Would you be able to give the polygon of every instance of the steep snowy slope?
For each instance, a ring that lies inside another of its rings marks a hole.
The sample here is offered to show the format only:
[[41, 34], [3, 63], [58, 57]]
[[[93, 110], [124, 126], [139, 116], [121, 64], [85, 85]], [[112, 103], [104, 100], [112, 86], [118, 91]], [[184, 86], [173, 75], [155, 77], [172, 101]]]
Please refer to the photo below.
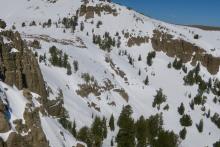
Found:
[[[86, 6], [95, 7], [110, 6], [99, 14], [91, 11], [83, 13], [81, 5], [85, 5], [79, 0], [59, 0], [55, 3], [51, 3], [45, 0], [20, 0], [19, 2], [15, 0], [4, 0], [0, 8], [0, 18], [4, 19], [8, 24], [7, 28], [15, 27], [21, 33], [23, 38], [30, 42], [37, 39], [40, 43], [40, 49], [32, 48], [33, 52], [37, 53], [39, 57], [47, 56], [39, 64], [45, 81], [50, 90], [49, 99], [54, 101], [62, 89], [64, 101], [64, 107], [68, 112], [70, 121], [76, 121], [77, 130], [86, 125], [90, 126], [93, 120], [94, 115], [104, 116], [109, 119], [112, 113], [116, 119], [120, 114], [122, 107], [128, 104], [132, 106], [134, 112], [133, 117], [137, 120], [142, 114], [146, 117], [163, 111], [164, 127], [169, 130], [173, 130], [177, 135], [182, 128], [179, 121], [181, 117], [176, 109], [183, 103], [185, 107], [185, 113], [191, 116], [193, 124], [187, 128], [187, 135], [185, 140], [181, 140], [180, 146], [187, 147], [192, 146], [210, 146], [219, 139], [220, 129], [208, 118], [204, 115], [210, 111], [212, 117], [216, 113], [220, 114], [219, 103], [215, 104], [212, 99], [216, 96], [211, 92], [206, 92], [202, 94], [208, 98], [204, 106], [198, 105], [192, 110], [189, 104], [198, 92], [198, 84], [192, 86], [184, 85], [183, 77], [187, 75], [184, 71], [166, 67], [168, 64], [173, 62], [176, 55], [170, 57], [162, 51], [156, 53], [152, 66], [147, 65], [147, 57], [148, 53], [155, 50], [152, 45], [151, 39], [154, 35], [154, 30], [160, 30], [161, 32], [173, 35], [172, 40], [183, 40], [199, 47], [204, 50], [204, 54], [210, 54], [214, 57], [220, 57], [220, 31], [206, 31], [195, 28], [165, 23], [142, 15], [117, 4], [96, 1], [87, 3]], [[51, 146], [70, 146], [76, 142], [74, 138], [58, 124], [56, 119], [45, 117], [41, 117], [42, 127]], [[71, 65], [72, 75], [67, 75], [67, 68], [54, 66], [50, 61], [51, 55], [49, 48], [55, 46], [69, 57], [68, 61]], [[110, 52], [100, 49], [99, 45], [94, 44], [94, 35], [104, 36], [107, 31], [115, 41], [117, 45], [120, 41], [120, 47], [112, 46]], [[151, 106], [157, 91], [161, 88], [167, 97], [167, 101], [162, 105], [160, 110]], [[64, 17], [69, 18], [74, 16], [78, 16], [78, 24], [73, 34], [72, 28], [66, 28], [62, 22]], [[219, 72], [211, 75], [205, 66], [201, 66], [200, 74], [203, 79], [208, 82], [209, 78], [219, 78]], [[118, 128], [114, 131], [109, 133], [107, 139], [104, 140], [103, 146], [110, 146], [111, 139], [117, 135]], [[204, 125], [203, 132], [199, 133], [196, 126], [199, 122], [203, 118]], [[82, 78], [87, 72], [95, 80], [87, 82]], [[185, 65], [189, 71], [194, 68], [189, 61]], [[143, 82], [147, 75], [150, 83], [146, 86]], [[74, 61], [78, 62], [78, 70], [74, 70]], [[59, 130], [65, 133], [64, 137], [66, 141], [63, 141]], [[43, 25], [51, 19], [51, 26]], [[169, 107], [168, 111], [163, 109], [167, 103]], [[37, 25], [28, 25], [34, 21]], [[131, 66], [129, 57], [133, 58]], [[94, 86], [95, 90], [87, 90]], [[198, 39], [194, 38], [198, 34]], [[137, 58], [141, 56], [141, 60]], [[83, 86], [87, 86], [84, 90]], [[205, 106], [205, 110], [201, 109]]]

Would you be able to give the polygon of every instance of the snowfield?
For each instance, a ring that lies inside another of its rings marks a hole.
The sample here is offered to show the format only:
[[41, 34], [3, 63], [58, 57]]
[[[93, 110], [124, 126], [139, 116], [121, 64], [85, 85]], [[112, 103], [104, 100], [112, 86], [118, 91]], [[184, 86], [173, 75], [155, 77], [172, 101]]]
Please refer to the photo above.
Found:
[[[144, 16], [132, 10], [129, 10], [125, 7], [114, 4], [108, 4], [117, 10], [119, 16], [114, 16], [110, 14], [103, 14], [99, 16], [95, 14], [94, 18], [86, 20], [84, 16], [80, 17], [78, 22], [84, 22], [84, 30], [80, 31], [80, 23], [73, 34], [70, 29], [65, 29], [65, 33], [63, 32], [64, 28], [63, 24], [54, 25], [57, 21], [61, 20], [65, 17], [73, 16], [81, 4], [80, 0], [59, 0], [55, 3], [50, 3], [45, 0], [2, 0], [0, 7], [0, 18], [6, 21], [8, 30], [13, 24], [22, 35], [23, 39], [30, 41], [37, 39], [41, 45], [41, 49], [36, 49], [32, 48], [33, 52], [37, 52], [38, 56], [46, 54], [46, 62], [39, 63], [44, 79], [47, 84], [52, 90], [54, 94], [50, 94], [49, 99], [55, 99], [60, 89], [62, 90], [64, 99], [64, 106], [68, 113], [71, 121], [76, 121], [77, 130], [86, 125], [90, 126], [93, 120], [92, 115], [104, 116], [109, 119], [112, 113], [116, 119], [120, 114], [122, 107], [128, 104], [132, 106], [134, 112], [133, 117], [137, 120], [142, 114], [146, 117], [163, 111], [164, 129], [173, 130], [177, 135], [182, 128], [179, 122], [180, 116], [177, 109], [183, 101], [185, 108], [185, 112], [191, 116], [193, 123], [192, 127], [187, 127], [187, 134], [186, 139], [181, 141], [180, 147], [201, 146], [207, 146], [211, 147], [213, 143], [220, 139], [220, 130], [209, 119], [204, 116], [200, 106], [195, 105], [195, 110], [191, 110], [189, 104], [191, 100], [197, 93], [198, 86], [185, 86], [183, 78], [186, 74], [181, 70], [172, 69], [167, 68], [168, 63], [173, 62], [174, 58], [167, 57], [163, 52], [157, 52], [152, 66], [147, 66], [146, 61], [147, 54], [153, 50], [151, 42], [145, 43], [138, 46], [127, 47], [127, 40], [122, 33], [122, 31], [133, 33], [134, 36], [146, 36], [151, 38], [153, 34], [153, 30], [161, 26], [168, 29], [166, 31], [171, 34], [176, 38], [182, 39], [202, 47], [208, 53], [220, 58], [220, 31], [205, 31], [200, 29], [184, 26], [170, 24]], [[53, 118], [47, 117], [41, 115], [41, 121], [43, 130], [52, 147], [70, 147], [77, 144], [76, 139]], [[129, 97], [128, 102], [118, 93], [113, 90], [103, 91], [98, 99], [93, 93], [86, 97], [82, 97], [75, 92], [80, 89], [79, 84], [85, 83], [81, 76], [84, 73], [88, 73], [95, 78], [98, 84], [103, 86], [105, 81], [110, 80], [115, 89], [124, 89]], [[121, 45], [120, 50], [126, 50], [134, 59], [134, 66], [129, 64], [127, 56], [118, 56], [119, 49], [114, 47], [110, 53], [100, 49], [97, 45], [93, 44], [92, 33], [93, 29], [96, 35], [104, 35], [105, 32], [109, 32], [110, 36], [114, 36], [118, 31], [121, 38]], [[23, 118], [23, 114], [27, 100], [22, 95], [20, 91], [14, 87], [10, 87], [0, 81], [0, 89], [7, 88], [6, 95], [11, 109], [11, 123], [14, 119]], [[56, 67], [52, 65], [49, 60], [50, 57], [49, 48], [54, 45], [69, 56], [69, 62], [72, 66], [72, 75], [67, 75], [65, 68]], [[156, 92], [159, 88], [163, 88], [163, 92], [167, 97], [166, 103], [162, 104], [160, 111], [152, 107], [152, 103]], [[211, 116], [216, 112], [220, 114], [219, 104], [213, 104], [214, 94], [204, 94], [207, 96], [206, 111], [210, 110]], [[113, 70], [113, 68], [105, 61], [106, 57], [110, 57], [116, 66], [126, 74], [127, 82]], [[201, 67], [200, 75], [207, 80], [211, 77], [220, 78], [220, 73], [211, 76], [206, 69]], [[117, 135], [118, 127], [114, 132], [110, 132], [104, 142], [103, 147], [108, 147], [112, 137]], [[204, 124], [203, 132], [199, 133], [195, 125], [203, 118]], [[39, 23], [45, 23], [48, 19], [52, 19], [52, 26], [43, 28]], [[79, 65], [79, 70], [75, 73], [72, 63], [77, 60]], [[100, 112], [93, 108], [87, 105], [93, 103], [100, 108]], [[147, 87], [143, 82], [147, 75], [149, 78], [149, 84]], [[99, 29], [95, 26], [100, 19], [103, 22]], [[94, 5], [100, 3], [106, 3], [95, 1], [86, 5]], [[168, 111], [162, 109], [166, 104], [170, 104]], [[37, 26], [29, 26], [29, 23], [34, 20]], [[188, 62], [186, 65], [189, 71], [193, 66]], [[0, 134], [3, 139], [7, 139], [7, 134]], [[194, 39], [194, 34], [198, 34], [200, 39]], [[137, 61], [140, 54], [143, 61]], [[26, 22], [26, 26], [22, 27], [22, 22]], [[18, 52], [15, 48], [11, 52]], [[115, 102], [115, 106], [108, 103]], [[65, 136], [60, 135], [61, 130]], [[141, 75], [137, 75], [140, 69]], [[36, 105], [40, 105], [36, 100]], [[190, 93], [192, 98], [188, 97]], [[80, 38], [82, 42], [77, 39]]]

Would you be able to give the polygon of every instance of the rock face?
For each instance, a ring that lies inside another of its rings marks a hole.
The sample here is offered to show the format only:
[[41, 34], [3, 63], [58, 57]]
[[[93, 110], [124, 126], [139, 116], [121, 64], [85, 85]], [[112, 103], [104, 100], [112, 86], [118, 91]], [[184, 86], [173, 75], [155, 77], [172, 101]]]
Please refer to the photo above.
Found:
[[[15, 84], [19, 89], [26, 88], [41, 95], [44, 99], [47, 96], [45, 88], [44, 81], [38, 64], [33, 54], [27, 47], [25, 43], [21, 38], [19, 33], [17, 32], [8, 31], [4, 31], [0, 33], [0, 77], [6, 84], [13, 85]], [[3, 40], [6, 38], [8, 40], [5, 44]]]
[[[41, 97], [41, 101], [44, 106], [47, 102], [47, 94], [44, 81], [37, 61], [31, 50], [28, 49], [25, 42], [21, 38], [19, 32], [6, 31], [2, 31], [0, 34], [0, 79], [11, 86], [15, 85], [19, 89], [24, 89], [24, 95], [31, 101], [32, 97], [30, 91], [38, 93]], [[0, 140], [0, 146], [7, 147], [49, 147], [49, 144], [43, 131], [41, 125], [39, 114], [39, 108], [33, 109], [32, 103], [28, 103], [25, 110], [24, 114], [25, 124], [23, 124], [22, 120], [17, 120], [13, 122], [16, 128], [16, 132], [11, 132], [6, 142]], [[0, 100], [0, 133], [4, 133], [10, 131], [10, 125], [7, 119], [6, 113], [6, 107]], [[27, 135], [20, 135], [23, 131]]]
[[196, 46], [195, 45], [180, 39], [173, 39], [173, 36], [169, 34], [165, 33], [162, 32], [158, 30], [154, 30], [154, 34], [152, 38], [151, 39], [152, 45], [155, 51], [162, 51], [166, 53], [169, 57], [175, 57], [175, 56], [181, 59], [185, 63], [191, 61], [192, 66], [193, 65], [196, 65], [196, 62], [200, 61], [202, 65], [207, 68], [208, 71], [213, 75], [218, 73], [220, 64], [220, 59], [219, 57], [215, 57], [210, 54], [207, 54], [205, 50]]

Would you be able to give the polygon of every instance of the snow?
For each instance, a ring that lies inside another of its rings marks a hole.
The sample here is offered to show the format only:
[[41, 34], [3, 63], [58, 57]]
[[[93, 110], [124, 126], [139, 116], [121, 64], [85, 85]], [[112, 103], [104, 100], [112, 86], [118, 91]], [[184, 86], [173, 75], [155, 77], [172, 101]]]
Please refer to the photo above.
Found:
[[[64, 96], [64, 106], [68, 112], [71, 121], [76, 121], [77, 129], [87, 125], [91, 125], [93, 119], [92, 115], [104, 116], [109, 119], [112, 113], [116, 119], [119, 115], [123, 106], [128, 104], [132, 106], [134, 112], [133, 116], [136, 120], [141, 114], [146, 117], [163, 111], [164, 124], [165, 129], [173, 130], [177, 135], [182, 128], [179, 122], [180, 116], [177, 111], [177, 107], [183, 102], [187, 113], [192, 117], [193, 125], [187, 128], [187, 135], [186, 139], [182, 141], [180, 146], [185, 147], [192, 146], [210, 146], [219, 139], [220, 130], [208, 119], [204, 116], [200, 106], [195, 106], [195, 110], [192, 111], [189, 106], [189, 102], [197, 93], [197, 86], [187, 86], [183, 85], [183, 77], [186, 75], [181, 71], [167, 68], [167, 64], [175, 59], [167, 57], [163, 52], [157, 52], [156, 57], [153, 61], [153, 66], [150, 67], [146, 65], [146, 57], [148, 53], [153, 50], [152, 46], [150, 42], [139, 46], [127, 47], [127, 40], [122, 33], [123, 29], [126, 32], [132, 32], [134, 36], [145, 36], [152, 37], [154, 29], [158, 29], [159, 25], [168, 29], [163, 30], [173, 35], [176, 40], [180, 38], [197, 45], [201, 47], [208, 53], [219, 58], [220, 54], [220, 31], [207, 31], [190, 27], [170, 24], [144, 16], [117, 4], [109, 4], [113, 7], [117, 9], [118, 14], [117, 18], [110, 14], [97, 16], [84, 22], [85, 27], [84, 31], [80, 31], [78, 26], [74, 34], [68, 28], [64, 34], [63, 27], [60, 23], [57, 28], [54, 24], [49, 28], [42, 28], [42, 25], [21, 27], [22, 21], [28, 24], [34, 19], [37, 24], [45, 22], [51, 18], [53, 23], [64, 17], [71, 17], [81, 4], [80, 0], [59, 0], [54, 4], [38, 0], [27, 1], [23, 0], [18, 1], [14, 0], [3, 0], [4, 5], [0, 5], [0, 17], [6, 20], [9, 25], [8, 27], [15, 23], [17, 30], [21, 33], [23, 38], [29, 41], [38, 38], [41, 44], [42, 49], [36, 50], [40, 56], [46, 54], [47, 58], [46, 63], [39, 63], [44, 79], [52, 90], [54, 94], [50, 94], [49, 99], [55, 99], [58, 93], [58, 89], [62, 89]], [[87, 98], [83, 98], [75, 92], [79, 89], [78, 85], [85, 82], [80, 78], [82, 73], [88, 73], [94, 76], [99, 85], [103, 85], [105, 80], [108, 78], [117, 89], [123, 88], [129, 94], [129, 101], [128, 103], [117, 93], [112, 90], [103, 92], [98, 100], [92, 93]], [[41, 116], [41, 121], [44, 132], [52, 147], [61, 146], [65, 146], [69, 147], [75, 145], [76, 141], [69, 132], [62, 128], [55, 118]], [[125, 50], [135, 59], [134, 67], [129, 64], [126, 56], [118, 56], [119, 49], [115, 48], [109, 53], [104, 52], [92, 43], [92, 29], [94, 29], [94, 33], [102, 35], [109, 30], [112, 37], [118, 32], [121, 37], [122, 43], [120, 49]], [[69, 55], [69, 61], [72, 65], [73, 61], [77, 60], [79, 64], [79, 71], [75, 72], [69, 76], [66, 73], [66, 69], [52, 66], [49, 61], [49, 47], [54, 45]], [[19, 95], [20, 91], [15, 88], [10, 88], [1, 81], [1, 85], [8, 87], [9, 91], [7, 93], [14, 117], [21, 118], [27, 102], [23, 96]], [[160, 87], [167, 97], [167, 101], [161, 108], [168, 103], [170, 107], [168, 111], [164, 111], [152, 108], [152, 104], [154, 96]], [[125, 74], [128, 79], [128, 84], [104, 61], [107, 54], [111, 59]], [[214, 104], [212, 101], [214, 95], [210, 93], [207, 96], [206, 111], [210, 110], [212, 116], [215, 112], [220, 113], [219, 105]], [[195, 124], [202, 118], [204, 122], [204, 132], [198, 133]], [[104, 142], [103, 146], [110, 146], [110, 141], [113, 136], [116, 136], [118, 128], [117, 127], [115, 132], [108, 133], [108, 137]], [[213, 76], [209, 74], [205, 68], [201, 68], [201, 73], [206, 80], [210, 77], [220, 77], [220, 73]], [[90, 102], [96, 103], [102, 112], [97, 111], [93, 108], [87, 107]], [[71, 40], [72, 43], [66, 45], [52, 40]], [[143, 81], [148, 74], [149, 78], [149, 86], [144, 86]], [[36, 107], [40, 106], [37, 100], [37, 93], [34, 97], [33, 102]], [[87, 48], [80, 48], [81, 43], [76, 39], [81, 38]], [[95, 26], [100, 19], [103, 23], [98, 30]], [[43, 35], [51, 39], [49, 42], [39, 38]], [[194, 34], [199, 34], [200, 39], [194, 39]], [[110, 106], [108, 103], [115, 101], [116, 106]], [[85, 17], [79, 17], [79, 22], [84, 21]], [[142, 55], [142, 61], [137, 61], [139, 55]], [[188, 62], [187, 64], [188, 70], [193, 68]], [[100, 2], [94, 1], [95, 2], [87, 5], [94, 5]], [[19, 97], [19, 100], [14, 101], [14, 97]], [[140, 68], [141, 75], [137, 76]], [[188, 98], [188, 94], [192, 95], [191, 99]], [[59, 133], [63, 131], [64, 137]], [[136, 21], [137, 18], [143, 21]], [[94, 24], [89, 23], [93, 20]]]
[[19, 52], [17, 49], [13, 48], [12, 48], [10, 52], [11, 53], [15, 53]]
[[53, 118], [45, 117], [41, 115], [41, 121], [42, 127], [46, 136], [49, 141], [50, 146], [57, 147], [63, 147], [61, 146], [69, 147], [76, 146], [77, 142], [67, 130], [63, 129], [63, 127], [56, 121]]
[[10, 118], [9, 118], [11, 126], [12, 124], [12, 129], [9, 131], [5, 133], [0, 133], [0, 136], [4, 139], [2, 140], [7, 140], [7, 138], [10, 133], [10, 132], [15, 131], [15, 127], [13, 123], [14, 120], [18, 119], [22, 119], [24, 122], [23, 114], [25, 109], [26, 103], [28, 103], [27, 99], [22, 95], [22, 91], [20, 91], [15, 87], [16, 86], [12, 87], [6, 84], [1, 81], [0, 82], [0, 87], [1, 93], [0, 97], [5, 105], [8, 105], [10, 114]]

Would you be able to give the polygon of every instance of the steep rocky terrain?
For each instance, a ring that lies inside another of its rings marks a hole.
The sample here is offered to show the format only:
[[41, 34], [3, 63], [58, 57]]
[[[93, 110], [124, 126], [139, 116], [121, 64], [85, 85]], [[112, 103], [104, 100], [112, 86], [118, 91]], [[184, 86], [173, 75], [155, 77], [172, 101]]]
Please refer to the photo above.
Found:
[[[220, 32], [207, 30], [185, 26], [170, 24], [147, 17], [125, 7], [107, 1], [73, 0], [19, 0], [3, 0], [0, 10], [0, 98], [0, 146], [7, 147], [19, 146], [24, 147], [34, 146], [50, 147], [95, 146], [121, 146], [123, 138], [123, 124], [121, 120], [123, 112], [128, 112], [130, 117], [126, 122], [131, 126], [126, 126], [130, 131], [131, 135], [127, 141], [131, 141], [129, 146], [135, 146], [142, 143], [146, 146], [172, 146], [188, 147], [193, 146], [213, 146], [220, 138], [220, 84], [219, 80], [220, 50]], [[98, 130], [93, 128], [102, 121], [101, 132], [101, 138]], [[147, 125], [146, 132], [140, 125], [144, 119]], [[112, 116], [115, 127], [112, 129]], [[139, 140], [145, 137], [145, 142]], [[128, 145], [125, 140], [124, 146]], [[162, 121], [164, 125], [159, 125]]]

